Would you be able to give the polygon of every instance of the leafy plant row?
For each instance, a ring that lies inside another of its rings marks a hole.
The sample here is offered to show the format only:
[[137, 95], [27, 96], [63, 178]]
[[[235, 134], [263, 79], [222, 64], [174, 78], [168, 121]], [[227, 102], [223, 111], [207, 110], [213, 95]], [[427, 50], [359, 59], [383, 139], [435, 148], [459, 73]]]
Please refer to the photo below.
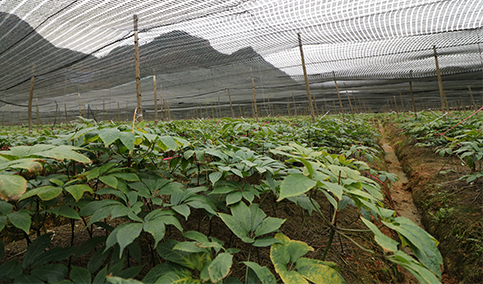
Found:
[[[360, 159], [371, 162], [377, 159], [380, 149], [376, 142], [376, 134], [368, 119], [354, 119], [349, 123], [336, 117], [318, 119], [316, 125], [304, 120], [271, 119], [259, 124], [250, 120], [182, 121], [151, 125], [141, 123], [130, 126], [105, 123], [97, 124], [85, 119], [68, 130], [44, 131], [43, 137], [7, 134], [2, 137], [4, 149], [0, 155], [0, 229], [12, 232], [22, 232], [29, 245], [23, 260], [9, 260], [0, 265], [0, 279], [22, 283], [45, 281], [51, 283], [275, 283], [280, 280], [285, 283], [344, 283], [336, 264], [325, 260], [335, 235], [343, 237], [364, 251], [404, 267], [423, 283], [437, 283], [441, 277], [442, 258], [437, 248], [438, 242], [426, 232], [387, 206], [379, 180], [394, 179], [393, 175], [373, 169]], [[317, 213], [330, 230], [328, 242], [321, 259], [303, 257], [314, 248], [301, 241], [291, 239], [278, 231], [286, 220], [266, 215], [264, 201], [273, 198], [280, 202], [287, 200], [299, 206], [310, 215]], [[193, 212], [202, 212], [210, 221], [218, 217], [238, 239], [250, 247], [248, 260], [242, 262], [246, 268], [245, 278], [231, 277], [235, 257], [241, 250], [226, 242], [196, 230], [187, 230], [182, 226], [186, 220], [196, 217]], [[91, 238], [77, 247], [52, 247], [50, 234], [46, 232], [48, 218], [61, 218], [72, 226], [73, 235], [75, 220], [82, 221]], [[337, 219], [342, 210], [355, 210], [359, 215], [359, 222], [372, 232], [379, 249], [365, 248], [350, 236], [360, 230], [341, 227]], [[148, 247], [154, 264], [142, 280], [134, 280], [146, 264], [135, 266], [129, 264], [131, 258], [141, 263], [144, 246]], [[251, 251], [269, 247], [273, 271], [250, 258]], [[325, 214], [315, 196], [318, 192], [331, 206], [330, 214]], [[86, 267], [72, 265], [77, 258], [91, 254]], [[399, 242], [381, 233], [382, 226], [397, 234]], [[408, 245], [416, 257], [409, 256], [400, 249]], [[105, 235], [96, 234], [94, 227], [104, 229]], [[173, 230], [181, 232], [182, 238], [174, 237]]]

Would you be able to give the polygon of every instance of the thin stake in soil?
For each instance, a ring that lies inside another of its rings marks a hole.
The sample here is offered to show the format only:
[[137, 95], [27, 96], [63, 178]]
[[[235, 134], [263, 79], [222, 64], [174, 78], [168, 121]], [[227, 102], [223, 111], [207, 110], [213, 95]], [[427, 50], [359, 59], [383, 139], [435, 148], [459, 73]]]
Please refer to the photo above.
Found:
[[338, 96], [340, 108], [341, 109], [341, 113], [344, 113], [344, 111], [342, 103], [340, 94], [336, 78], [335, 73], [336, 72], [332, 71], [334, 83], [335, 83], [336, 91]]
[[134, 40], [135, 60], [136, 86], [137, 106], [137, 110], [139, 118], [139, 122], [143, 120], [142, 99], [141, 93], [140, 76], [140, 60], [139, 56], [138, 35], [138, 19], [137, 15], [133, 15], [134, 27]]
[[153, 79], [154, 103], [155, 123], [156, 125], [158, 122], [158, 117], [157, 100], [157, 88], [156, 79], [156, 75], [153, 75]]
[[30, 90], [28, 104], [28, 131], [31, 136], [32, 133], [32, 105], [34, 86], [34, 76], [32, 76], [31, 79]]
[[231, 112], [232, 114], [232, 118], [235, 118], [234, 110], [233, 107], [231, 97], [229, 88], [227, 88], [228, 95], [229, 99]]
[[300, 50], [302, 65], [304, 77], [306, 88], [309, 106], [312, 119], [312, 122], [315, 123], [315, 116], [314, 109], [312, 103], [312, 98], [310, 92], [310, 88], [309, 84], [308, 79], [305, 62], [302, 45], [302, 42], [300, 33], [298, 33], [299, 50]]

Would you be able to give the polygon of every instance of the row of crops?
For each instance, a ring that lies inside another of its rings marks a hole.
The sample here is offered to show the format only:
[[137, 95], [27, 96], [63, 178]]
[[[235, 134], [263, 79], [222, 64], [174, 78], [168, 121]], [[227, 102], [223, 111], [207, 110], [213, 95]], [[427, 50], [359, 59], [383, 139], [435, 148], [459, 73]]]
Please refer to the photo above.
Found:
[[[22, 258], [9, 258], [0, 265], [0, 279], [5, 282], [26, 283], [243, 283], [344, 283], [340, 268], [334, 262], [328, 261], [334, 240], [344, 240], [363, 252], [406, 269], [422, 283], [438, 283], [441, 278], [442, 257], [437, 248], [438, 241], [407, 218], [401, 216], [392, 208], [387, 189], [394, 176], [375, 166], [381, 154], [373, 115], [343, 116], [320, 117], [314, 125], [308, 118], [274, 118], [261, 120], [257, 123], [248, 119], [199, 120], [146, 123], [119, 124], [81, 119], [75, 124], [58, 130], [41, 129], [37, 135], [5, 133], [0, 137], [0, 227], [4, 241], [17, 235], [11, 242], [25, 239], [29, 246]], [[283, 203], [297, 205], [307, 218], [320, 218], [320, 227], [327, 228], [327, 239], [318, 257], [309, 257], [314, 250], [314, 245], [283, 233], [282, 229], [287, 220], [273, 215], [272, 207]], [[71, 245], [53, 246], [52, 219], [73, 227]], [[440, 151], [459, 153], [475, 171], [481, 168], [481, 157], [476, 154], [472, 165], [460, 146], [456, 148], [450, 145]], [[74, 245], [75, 228], [79, 223], [90, 236], [79, 245]], [[376, 247], [367, 246], [357, 241], [356, 235], [371, 233]], [[357, 218], [353, 223], [341, 223], [338, 218], [346, 211], [356, 212]], [[408, 127], [413, 131], [428, 132], [426, 123]], [[270, 257], [270, 265], [260, 261], [260, 253], [266, 251]], [[1, 242], [0, 256], [4, 257], [8, 243]], [[412, 256], [401, 250], [408, 246]], [[190, 219], [199, 226], [188, 226]], [[465, 145], [466, 141], [459, 140], [457, 145]]]

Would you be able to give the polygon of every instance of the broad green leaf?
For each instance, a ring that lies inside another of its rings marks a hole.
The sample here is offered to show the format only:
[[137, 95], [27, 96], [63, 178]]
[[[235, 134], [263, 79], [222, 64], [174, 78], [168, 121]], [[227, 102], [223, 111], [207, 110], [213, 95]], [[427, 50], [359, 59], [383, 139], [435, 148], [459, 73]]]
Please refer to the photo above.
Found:
[[48, 250], [42, 253], [37, 257], [35, 261], [31, 266], [34, 267], [49, 263], [49, 262], [54, 261], [60, 261], [64, 260], [68, 258], [74, 253], [76, 252], [77, 248], [73, 247], [68, 247], [64, 248], [60, 247], [55, 247], [53, 248]]
[[230, 270], [232, 263], [233, 255], [232, 255], [228, 253], [220, 253], [211, 263], [208, 268], [209, 275], [212, 282], [216, 283], [220, 281], [227, 276], [230, 271]]
[[258, 247], [265, 247], [270, 246], [276, 243], [281, 243], [281, 241], [275, 238], [267, 236], [263, 236], [265, 237], [260, 237], [255, 240], [252, 244], [253, 246]]
[[44, 160], [33, 158], [23, 158], [21, 159], [5, 162], [4, 163], [0, 162], [0, 169], [5, 169], [9, 168], [14, 169], [23, 169], [27, 170], [32, 173], [36, 173], [42, 171], [42, 164], [39, 162]]
[[209, 249], [208, 251], [207, 249], [198, 247], [196, 242], [178, 242], [173, 248], [173, 250], [178, 250], [190, 253], [201, 253], [206, 252], [204, 253], [209, 253]]
[[233, 233], [243, 241], [247, 243], [253, 243], [253, 239], [248, 237], [249, 232], [247, 228], [247, 224], [241, 222], [235, 217], [234, 216], [223, 213], [218, 213], [218, 215]]
[[421, 283], [426, 284], [436, 284], [441, 283], [437, 277], [429, 270], [424, 267], [413, 259], [413, 258], [401, 251], [396, 251], [394, 255], [387, 258], [390, 260], [390, 261], [402, 266], [412, 273], [417, 279]]
[[282, 200], [288, 197], [297, 196], [306, 192], [318, 184], [314, 180], [310, 179], [304, 175], [295, 173], [286, 177], [283, 181], [281, 185], [280, 195], [277, 202]]
[[263, 284], [276, 284], [276, 279], [275, 277], [270, 271], [267, 267], [263, 267], [258, 264], [258, 263], [246, 261], [247, 262], [242, 262], [246, 265], [253, 270], [259, 279], [262, 283]]
[[210, 173], [209, 178], [212, 184], [215, 185], [215, 183], [221, 179], [222, 175], [222, 173], [220, 172], [212, 172], [214, 173]]
[[368, 220], [363, 217], [361, 217], [361, 219], [368, 228], [373, 232], [375, 236], [375, 240], [384, 250], [394, 252], [398, 250], [397, 246], [398, 242], [385, 235], [373, 224]]
[[97, 201], [93, 201], [89, 203], [84, 207], [80, 210], [79, 214], [82, 216], [89, 216], [93, 214], [102, 207], [114, 204], [121, 204], [120, 202], [115, 200], [109, 199], [102, 199], [104, 200]]
[[149, 233], [153, 236], [155, 241], [154, 248], [156, 248], [159, 242], [164, 238], [165, 232], [165, 224], [161, 217], [160, 219], [155, 219], [150, 221], [146, 221], [143, 226], [144, 231], [145, 231]]
[[156, 249], [159, 255], [163, 258], [169, 261], [173, 262], [190, 269], [196, 269], [201, 271], [204, 266], [204, 263], [209, 259], [209, 255], [205, 253], [190, 253], [182, 251], [177, 250], [173, 250], [174, 246], [180, 242], [173, 240], [168, 240], [158, 245]]
[[91, 282], [91, 274], [87, 269], [82, 267], [72, 266], [71, 269], [69, 276], [72, 281], [76, 284], [90, 284]]
[[295, 271], [288, 271], [285, 269], [286, 270], [277, 271], [283, 282], [283, 283], [288, 284], [309, 284], [309, 283], [302, 275]]
[[118, 181], [116, 177], [112, 175], [106, 175], [108, 176], [103, 176], [99, 177], [99, 180], [105, 184], [111, 187], [116, 189], [118, 185]]
[[[0, 216], [0, 231], [2, 231], [5, 227], [7, 219], [7, 217], [5, 216]], [[0, 258], [1, 260], [1, 256]]]
[[1, 215], [5, 215], [9, 213], [13, 210], [13, 205], [5, 201], [1, 200], [0, 201], [0, 213]]
[[106, 128], [100, 130], [98, 135], [104, 143], [104, 146], [107, 147], [119, 138], [121, 132], [116, 128]]
[[313, 248], [309, 246], [305, 243], [300, 241], [291, 240], [282, 233], [276, 233], [275, 238], [281, 241], [281, 243], [273, 244], [270, 251], [270, 256], [273, 263], [277, 272], [285, 270], [288, 263], [295, 263], [300, 257], [304, 255], [309, 251], [313, 251]]
[[31, 220], [30, 216], [28, 212], [24, 210], [13, 212], [7, 215], [8, 218], [14, 226], [22, 230], [26, 233], [29, 234], [31, 222]]
[[344, 187], [338, 184], [325, 181], [323, 181], [322, 184], [323, 184], [323, 188], [325, 188], [329, 190], [331, 192], [340, 200], [342, 199], [342, 196]]
[[133, 279], [124, 279], [120, 277], [113, 276], [107, 275], [106, 278], [109, 283], [116, 284], [143, 284], [143, 283], [137, 280]]
[[18, 277], [15, 277], [15, 281], [14, 283], [28, 284], [30, 283], [35, 284], [42, 283], [43, 281], [36, 277], [31, 275], [20, 274]]
[[92, 193], [93, 193], [93, 190], [88, 185], [84, 184], [75, 184], [77, 185], [73, 185], [65, 187], [64, 189], [73, 196], [76, 201], [79, 201], [82, 197], [85, 191]]
[[14, 175], [8, 175], [0, 173], [0, 198], [4, 200], [16, 200], [24, 194], [27, 188], [27, 182], [22, 176]]
[[229, 205], [234, 204], [238, 202], [242, 199], [242, 193], [240, 192], [232, 192], [226, 196], [226, 205]]
[[117, 242], [119, 243], [120, 249], [120, 258], [122, 255], [122, 253], [125, 247], [132, 243], [139, 235], [142, 231], [143, 225], [142, 223], [127, 223], [119, 226], [120, 227], [117, 234]]
[[65, 145], [61, 145], [61, 146], [56, 147], [44, 152], [40, 152], [35, 154], [37, 155], [55, 159], [61, 161], [68, 159], [73, 160], [80, 163], [86, 164], [93, 163], [90, 159], [83, 155], [74, 151], [75, 150], [82, 150], [83, 148]]
[[209, 240], [207, 236], [200, 232], [196, 231], [188, 231], [183, 234], [184, 237], [195, 241], [199, 243], [208, 242], [209, 242]]
[[135, 143], [134, 145], [135, 135], [131, 132], [121, 132], [119, 135], [120, 140], [122, 143], [128, 150], [133, 151], [134, 149]]
[[161, 135], [160, 140], [167, 148], [167, 149], [175, 151], [176, 150], [180, 147], [179, 146], [173, 138], [174, 137], [168, 136], [162, 136]]
[[28, 248], [23, 261], [22, 266], [24, 269], [35, 262], [40, 256], [43, 251], [50, 245], [51, 241], [52, 233], [48, 233], [40, 236], [32, 242]]
[[180, 205], [174, 206], [171, 208], [178, 213], [185, 217], [186, 221], [187, 220], [191, 212], [188, 205], [184, 204]]
[[54, 186], [45, 186], [41, 187], [35, 188], [25, 193], [20, 199], [21, 200], [28, 198], [32, 196], [37, 195], [43, 200], [46, 201], [54, 199], [62, 193], [62, 187]]
[[122, 172], [117, 172], [119, 173], [114, 173], [110, 175], [121, 179], [122, 179], [129, 182], [133, 182], [140, 181], [138, 175], [134, 173]]
[[296, 268], [297, 272], [312, 283], [317, 284], [331, 283], [332, 284], [345, 283], [345, 281], [335, 268], [335, 263], [331, 263], [329, 265], [325, 262], [318, 260], [306, 258], [300, 258], [296, 264]]
[[282, 224], [287, 220], [283, 219], [275, 218], [271, 217], [267, 217], [269, 218], [264, 219], [260, 225], [256, 228], [255, 233], [255, 237], [256, 237], [273, 232], [278, 230]]

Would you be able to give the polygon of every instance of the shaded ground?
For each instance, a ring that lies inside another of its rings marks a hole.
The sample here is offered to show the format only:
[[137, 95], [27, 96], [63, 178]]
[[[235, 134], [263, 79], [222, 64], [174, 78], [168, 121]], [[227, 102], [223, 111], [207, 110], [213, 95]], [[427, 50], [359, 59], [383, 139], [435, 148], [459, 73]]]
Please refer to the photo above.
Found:
[[441, 157], [434, 152], [432, 148], [425, 148], [417, 147], [402, 134], [401, 130], [397, 129], [392, 123], [388, 123], [384, 126], [390, 134], [390, 143], [395, 146], [397, 155], [402, 164], [404, 172], [409, 176], [409, 182], [404, 189], [411, 193], [421, 216], [422, 226], [440, 242], [438, 247], [444, 257], [444, 272], [443, 283], [483, 283], [483, 273], [483, 181], [479, 181], [469, 184], [465, 181], [457, 180], [462, 176], [470, 172], [457, 163], [451, 157]]

